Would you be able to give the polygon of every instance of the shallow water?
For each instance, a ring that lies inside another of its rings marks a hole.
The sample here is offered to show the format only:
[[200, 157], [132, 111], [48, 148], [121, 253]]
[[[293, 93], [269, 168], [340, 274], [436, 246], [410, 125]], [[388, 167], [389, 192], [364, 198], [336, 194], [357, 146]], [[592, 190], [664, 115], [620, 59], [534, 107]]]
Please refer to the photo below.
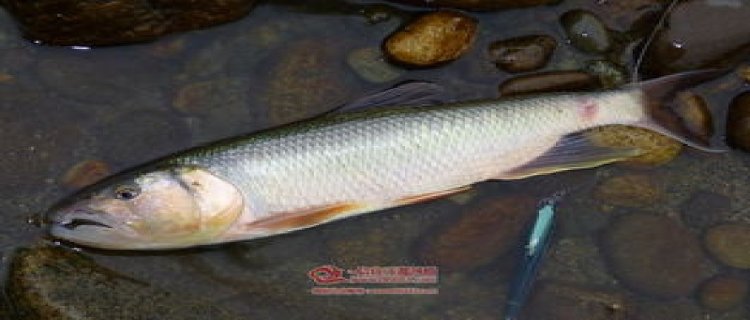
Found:
[[[105, 161], [115, 172], [194, 145], [310, 117], [349, 100], [405, 80], [429, 80], [446, 86], [459, 99], [497, 97], [497, 85], [510, 76], [489, 62], [485, 52], [490, 42], [515, 36], [543, 33], [557, 38], [559, 45], [545, 70], [581, 69], [591, 60], [607, 58], [631, 67], [633, 58], [626, 50], [606, 56], [582, 53], [567, 43], [558, 17], [575, 7], [606, 13], [592, 1], [567, 1], [555, 6], [470, 14], [480, 20], [480, 34], [471, 51], [457, 61], [433, 69], [399, 69], [399, 78], [382, 84], [369, 83], [356, 75], [345, 62], [348, 53], [361, 48], [379, 48], [383, 39], [401, 25], [398, 15], [373, 25], [359, 12], [355, 2], [347, 11], [321, 1], [295, 6], [273, 1], [259, 5], [247, 18], [223, 26], [171, 36], [152, 43], [94, 49], [38, 46], [22, 39], [7, 16], [0, 18], [0, 74], [10, 75], [10, 80], [0, 80], [1, 161], [0, 240], [4, 274], [16, 249], [49, 244], [42, 231], [27, 221], [73, 190], [60, 183], [65, 172], [78, 162], [93, 159]], [[511, 182], [490, 182], [477, 185], [469, 195], [389, 210], [278, 237], [191, 250], [142, 254], [82, 249], [82, 253], [114, 271], [165, 290], [208, 301], [242, 318], [441, 319], [495, 319], [501, 317], [507, 283], [515, 263], [514, 252], [498, 255], [489, 252], [486, 265], [441, 270], [437, 285], [440, 295], [317, 296], [309, 293], [314, 284], [306, 274], [317, 266], [332, 264], [345, 268], [361, 266], [433, 266], [423, 259], [423, 245], [465, 216], [500, 197], [540, 199], [562, 188], [573, 189], [559, 210], [559, 228], [538, 282], [544, 289], [533, 302], [539, 318], [569, 319], [610, 313], [616, 319], [747, 319], [747, 297], [740, 306], [725, 312], [710, 311], [697, 303], [697, 288], [665, 299], [622, 278], [621, 271], [604, 240], [620, 217], [640, 213], [669, 218], [699, 244], [708, 228], [717, 223], [750, 223], [750, 155], [739, 151], [713, 155], [685, 149], [679, 157], [665, 166], [648, 168], [620, 165]], [[661, 196], [652, 204], [631, 206], [613, 205], [596, 197], [596, 190], [605, 180], [624, 175], [645, 175], [652, 180]], [[717, 131], [724, 130], [725, 105], [744, 87], [734, 79], [726, 77], [701, 87], [714, 112]], [[700, 190], [722, 195], [728, 203], [725, 212], [705, 211], [709, 223], [687, 223], [685, 204]], [[707, 266], [694, 274], [706, 280], [714, 275], [733, 274], [748, 282], [747, 273], [727, 266], [706, 254], [696, 261]], [[180, 102], [179, 95], [193, 86], [209, 86], [209, 92]], [[405, 17], [422, 11], [418, 8], [392, 6]], [[478, 241], [465, 249], [467, 254], [484, 244]], [[570, 294], [584, 297], [573, 301], [560, 298]], [[610, 28], [623, 29], [613, 21]]]

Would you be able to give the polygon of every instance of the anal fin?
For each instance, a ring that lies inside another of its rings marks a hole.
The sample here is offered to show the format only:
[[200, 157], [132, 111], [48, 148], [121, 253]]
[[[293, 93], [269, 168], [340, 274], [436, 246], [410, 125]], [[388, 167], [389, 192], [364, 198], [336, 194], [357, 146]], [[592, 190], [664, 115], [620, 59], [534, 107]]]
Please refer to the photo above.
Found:
[[593, 145], [591, 141], [579, 133], [575, 133], [561, 138], [554, 147], [549, 150], [544, 154], [528, 163], [499, 175], [495, 178], [502, 180], [511, 180], [520, 179], [533, 176], [578, 169], [591, 168], [615, 162], [643, 154], [641, 150], [636, 148], [612, 148]]

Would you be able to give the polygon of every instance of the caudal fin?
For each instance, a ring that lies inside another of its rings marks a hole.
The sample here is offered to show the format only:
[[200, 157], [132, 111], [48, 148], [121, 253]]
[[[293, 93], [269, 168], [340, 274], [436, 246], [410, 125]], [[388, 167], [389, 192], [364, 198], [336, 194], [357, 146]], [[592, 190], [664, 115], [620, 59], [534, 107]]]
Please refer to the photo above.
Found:
[[685, 118], [670, 107], [670, 102], [679, 91], [715, 78], [726, 73], [726, 70], [711, 70], [693, 71], [671, 75], [631, 85], [631, 86], [638, 89], [643, 93], [646, 118], [634, 125], [655, 131], [673, 138], [689, 146], [708, 152], [724, 152], [728, 150], [725, 146], [718, 146], [712, 145], [710, 137], [705, 134], [705, 128], [697, 128], [693, 125], [688, 125]]

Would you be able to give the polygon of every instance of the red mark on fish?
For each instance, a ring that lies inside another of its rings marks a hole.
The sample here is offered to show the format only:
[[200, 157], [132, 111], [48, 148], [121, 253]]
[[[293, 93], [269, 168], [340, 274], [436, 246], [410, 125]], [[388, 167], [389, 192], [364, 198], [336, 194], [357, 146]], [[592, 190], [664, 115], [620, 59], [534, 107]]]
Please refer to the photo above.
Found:
[[579, 114], [583, 120], [588, 121], [592, 121], [596, 119], [599, 109], [599, 107], [595, 100], [586, 98], [579, 100]]

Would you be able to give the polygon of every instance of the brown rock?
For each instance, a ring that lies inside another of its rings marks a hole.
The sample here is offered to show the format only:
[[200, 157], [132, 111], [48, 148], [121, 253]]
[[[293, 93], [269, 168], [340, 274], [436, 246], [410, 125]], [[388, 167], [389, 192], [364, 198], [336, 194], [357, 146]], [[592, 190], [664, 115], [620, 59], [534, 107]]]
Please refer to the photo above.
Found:
[[21, 25], [26, 37], [32, 40], [53, 45], [81, 45], [96, 46], [148, 41], [169, 33], [203, 28], [235, 20], [245, 16], [255, 4], [256, 0], [212, 0], [196, 1], [150, 0], [141, 1], [131, 0], [41, 0], [37, 1], [15, 0], [6, 0], [4, 5], [16, 18]]
[[585, 72], [573, 71], [553, 71], [527, 75], [518, 76], [506, 81], [500, 85], [499, 91], [502, 96], [507, 96], [545, 92], [562, 91], [581, 91], [591, 89], [597, 86], [597, 81], [595, 77]]
[[102, 179], [110, 174], [111, 170], [108, 164], [99, 160], [87, 160], [78, 163], [68, 170], [63, 177], [62, 180], [63, 185], [71, 188], [78, 189], [88, 186]]
[[655, 203], [663, 198], [663, 192], [648, 175], [631, 174], [629, 175], [617, 176], [607, 179], [596, 188], [594, 194], [597, 199], [610, 205], [629, 207], [644, 207]]
[[169, 292], [164, 291], [139, 281], [119, 275], [112, 271], [99, 266], [83, 255], [59, 248], [20, 249], [12, 260], [8, 283], [8, 296], [22, 319], [34, 320], [131, 319], [239, 319], [204, 301], [198, 301]]
[[602, 21], [593, 13], [583, 10], [572, 10], [562, 15], [561, 19], [561, 23], [566, 32], [568, 39], [572, 45], [581, 50], [591, 53], [602, 53], [610, 50], [612, 43], [609, 35], [609, 31]]
[[535, 202], [529, 197], [520, 196], [516, 197], [506, 197], [483, 202], [470, 206], [466, 212], [456, 221], [444, 228], [437, 231], [435, 236], [426, 241], [418, 254], [423, 263], [440, 266], [441, 270], [452, 271], [470, 270], [489, 263], [498, 257], [508, 253], [511, 248], [518, 243], [523, 229], [535, 212]]
[[714, 278], [705, 283], [702, 287], [699, 296], [701, 304], [707, 308], [722, 311], [731, 309], [741, 303], [747, 295], [748, 289], [748, 285], [747, 280], [740, 277], [723, 275]]
[[401, 2], [416, 5], [435, 7], [449, 7], [473, 10], [481, 10], [504, 9], [525, 7], [552, 4], [557, 2], [560, 0], [393, 0], [396, 2]]
[[690, 295], [698, 284], [710, 274], [708, 262], [698, 241], [689, 231], [670, 218], [643, 214], [629, 214], [615, 220], [609, 229], [604, 231], [603, 248], [601, 252], [606, 253], [610, 267], [615, 275], [622, 283], [635, 290], [657, 297], [670, 298]]
[[501, 69], [510, 72], [523, 72], [536, 70], [543, 67], [548, 61], [557, 45], [555, 39], [546, 35], [533, 35], [528, 36], [513, 38], [495, 42], [490, 45], [489, 53], [493, 62]]
[[[669, 74], [682, 71], [711, 67], [724, 67], [734, 64], [737, 60], [744, 59], [750, 51], [750, 28], [750, 4], [746, 1], [712, 1], [692, 0], [690, 1], [681, 1], [669, 16], [666, 27], [656, 38], [647, 52], [644, 67], [648, 72], [656, 76]], [[701, 28], [695, 28], [696, 21], [700, 21]]]
[[470, 17], [457, 12], [447, 11], [432, 12], [420, 17], [392, 35], [385, 42], [385, 49], [388, 55], [394, 60], [401, 63], [417, 66], [429, 66], [454, 60], [467, 51], [476, 37], [477, 21]]
[[331, 41], [322, 41], [318, 39], [306, 39], [289, 46], [271, 69], [268, 83], [265, 94], [261, 97], [261, 101], [268, 107], [268, 116], [272, 125], [284, 124], [318, 115], [346, 101], [349, 93], [343, 88], [351, 88], [353, 84], [348, 84], [345, 76], [340, 73], [338, 64], [332, 65], [341, 59], [336, 54]]
[[628, 302], [623, 294], [612, 292], [589, 289], [565, 284], [549, 283], [543, 283], [534, 294], [527, 310], [527, 319], [542, 320], [576, 319], [599, 320], [620, 320], [631, 319], [632, 312]]
[[741, 68], [740, 73], [741, 77], [746, 81], [744, 82], [750, 83], [750, 66], [745, 66]]
[[684, 92], [679, 94], [678, 95], [679, 104], [677, 104], [675, 112], [680, 115], [686, 126], [690, 131], [706, 139], [712, 136], [714, 132], [713, 123], [707, 102], [700, 96], [691, 92]]
[[750, 269], [750, 225], [724, 224], [712, 228], [708, 230], [705, 236], [705, 245], [709, 252], [721, 262], [731, 267], [742, 269]]
[[734, 99], [730, 106], [727, 123], [727, 138], [730, 145], [742, 149], [746, 151], [750, 151], [750, 92], [745, 92]]
[[596, 128], [591, 130], [587, 134], [594, 144], [607, 147], [617, 147], [621, 148], [632, 147], [638, 148], [644, 153], [623, 162], [627, 163], [641, 165], [648, 165], [653, 166], [665, 164], [671, 161], [679, 154], [682, 149], [682, 144], [679, 142], [670, 138], [648, 130], [639, 128], [617, 125]]

